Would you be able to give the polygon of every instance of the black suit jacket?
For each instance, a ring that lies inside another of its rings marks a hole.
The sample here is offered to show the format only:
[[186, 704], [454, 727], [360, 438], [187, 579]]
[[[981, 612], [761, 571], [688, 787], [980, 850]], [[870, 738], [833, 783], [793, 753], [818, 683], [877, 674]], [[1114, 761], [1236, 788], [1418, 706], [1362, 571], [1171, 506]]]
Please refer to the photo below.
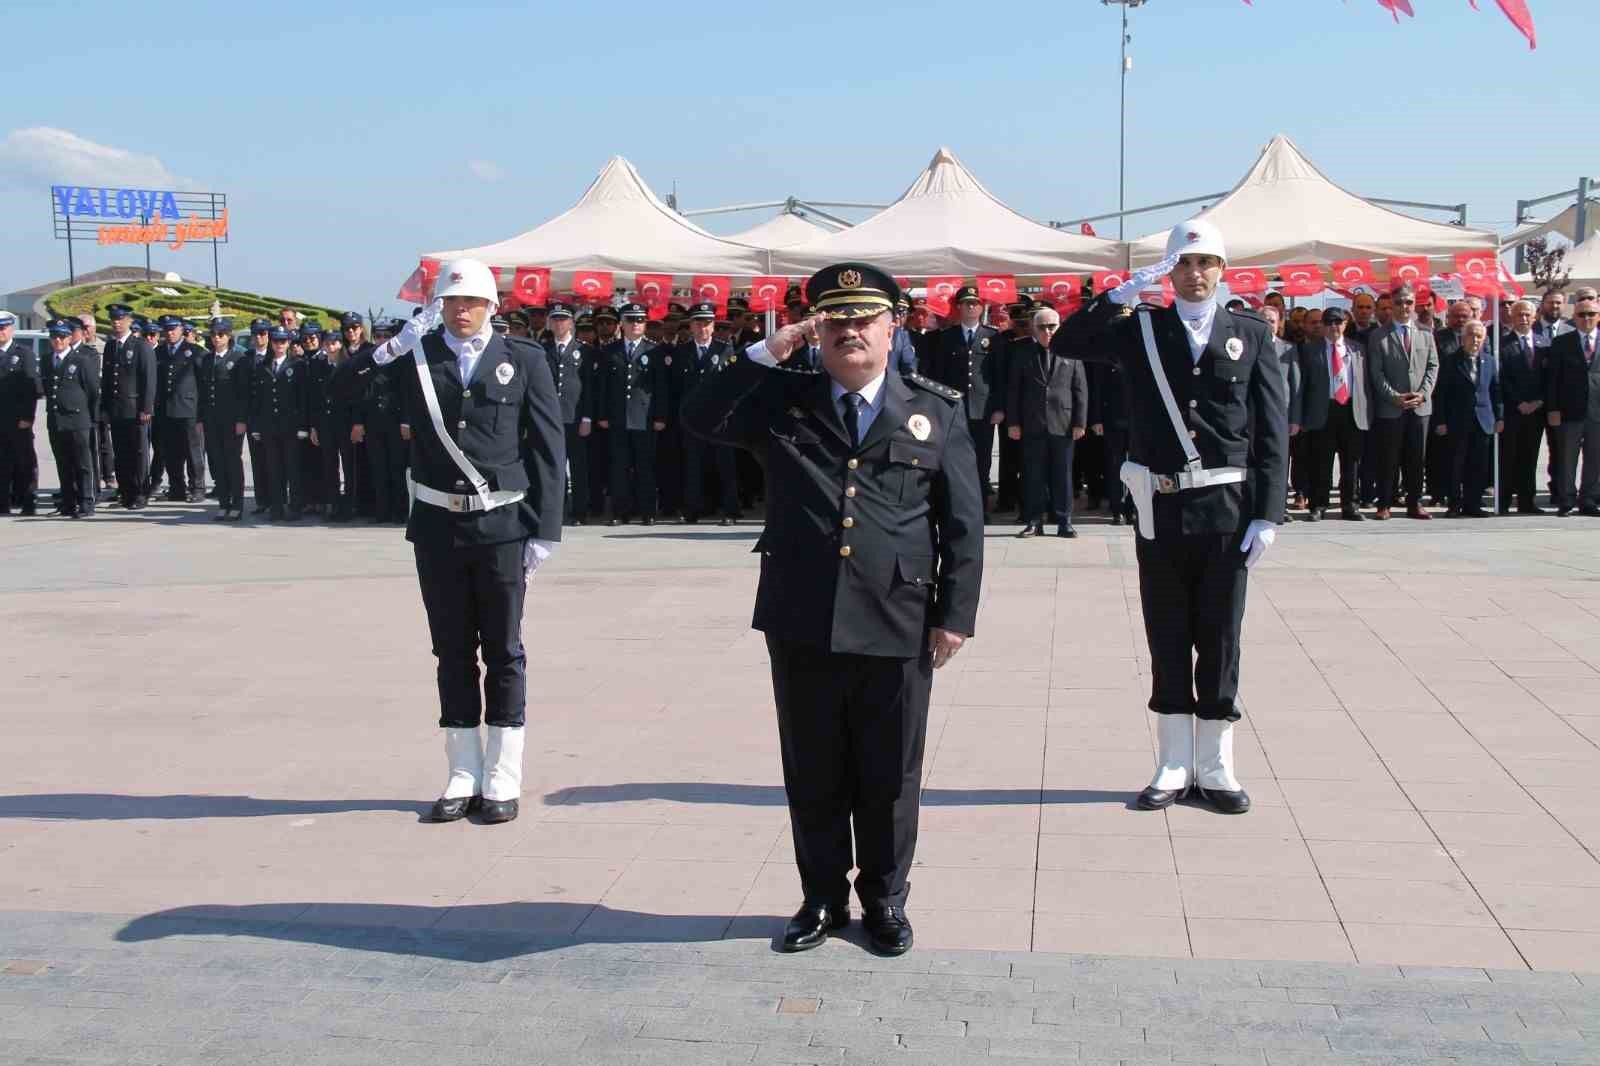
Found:
[[1532, 402], [1545, 403], [1547, 388], [1547, 350], [1534, 344], [1525, 345], [1516, 333], [1508, 331], [1502, 334], [1499, 347], [1500, 380], [1506, 418], [1536, 417], [1543, 421], [1544, 415], [1542, 408], [1525, 417], [1516, 408], [1516, 404]]
[[68, 351], [57, 368], [55, 352], [48, 352], [39, 358], [39, 376], [46, 404], [48, 432], [89, 431], [98, 417], [99, 377], [93, 353], [74, 348]]
[[164, 342], [156, 348], [156, 370], [155, 413], [167, 418], [184, 419], [197, 419], [199, 403], [198, 368], [203, 353], [197, 346], [185, 341], [173, 347]]
[[[438, 400], [444, 429], [493, 490], [525, 490], [523, 501], [484, 512], [454, 512], [418, 500], [411, 509], [406, 539], [435, 549], [502, 543], [529, 537], [560, 541], [566, 464], [565, 437], [558, 398], [544, 349], [529, 340], [493, 335], [477, 361], [471, 382], [462, 382], [456, 356], [437, 329], [424, 337], [421, 347]], [[412, 413], [411, 476], [420, 484], [448, 493], [470, 493], [469, 483], [440, 442], [422, 394], [414, 352], [389, 363], [395, 372], [394, 383], [405, 391], [404, 408]]]
[[107, 340], [102, 362], [101, 394], [103, 414], [108, 420], [130, 420], [153, 413], [157, 373], [155, 351], [139, 334], [130, 332], [125, 342], [119, 342], [114, 336]]
[[756, 547], [763, 557], [752, 626], [772, 636], [847, 653], [907, 659], [924, 654], [930, 625], [969, 635], [974, 632], [982, 573], [983, 513], [973, 445], [957, 393], [918, 376], [884, 375], [882, 406], [859, 447], [851, 444], [827, 376], [765, 367], [740, 355], [689, 395], [682, 409], [686, 428], [699, 438], [752, 451], [767, 470], [767, 525]]
[[8, 349], [0, 353], [0, 428], [11, 432], [20, 421], [32, 422], [36, 420], [38, 400], [44, 394], [39, 371], [39, 361], [32, 341], [14, 338]]
[[647, 339], [641, 339], [632, 358], [628, 357], [624, 342], [619, 339], [607, 345], [600, 353], [595, 378], [596, 402], [596, 419], [606, 419], [611, 430], [650, 430], [652, 420], [665, 418], [670, 396], [671, 349], [660, 346]]
[[[1326, 428], [1330, 404], [1329, 358], [1326, 339], [1303, 341], [1295, 350], [1298, 363], [1301, 393], [1298, 404], [1291, 402], [1291, 421], [1300, 425], [1304, 432], [1316, 432]], [[1359, 341], [1345, 337], [1344, 347], [1352, 411], [1357, 428], [1364, 431], [1370, 429], [1371, 407], [1365, 348]]]
[[575, 334], [563, 345], [558, 345], [553, 338], [545, 348], [553, 379], [560, 403], [563, 424], [574, 424], [585, 418], [593, 418], [595, 354], [591, 348], [578, 340]]
[[1582, 421], [1587, 417], [1589, 403], [1588, 362], [1584, 356], [1580, 334], [1574, 330], [1556, 337], [1548, 349], [1549, 369], [1546, 382], [1546, 412], [1560, 412], [1563, 422]]
[[1088, 414], [1088, 386], [1084, 364], [1078, 359], [1051, 352], [1034, 339], [1012, 341], [1007, 350], [1009, 384], [1005, 409], [1008, 424], [1020, 426], [1025, 435], [1044, 433], [1060, 436], [1070, 435], [1071, 430], [1085, 428]]
[[985, 325], [975, 326], [971, 346], [966, 343], [964, 329], [959, 323], [940, 330], [934, 345], [934, 356], [927, 368], [926, 376], [964, 394], [963, 405], [968, 420], [985, 420], [1005, 402], [1006, 384], [1004, 341], [996, 329]]
[[201, 422], [216, 422], [225, 435], [231, 435], [235, 424], [248, 421], [250, 380], [252, 356], [235, 348], [231, 348], [221, 356], [209, 351], [202, 356], [199, 367], [199, 382], [200, 392], [198, 418]]
[[[1250, 520], [1284, 521], [1287, 484], [1287, 382], [1265, 321], [1253, 313], [1234, 313], [1218, 307], [1208, 343], [1197, 363], [1191, 355], [1186, 330], [1174, 308], [1149, 308], [1159, 359], [1204, 467], [1246, 467], [1246, 482], [1156, 496], [1154, 515], [1157, 539], [1183, 534], [1241, 533]], [[1159, 474], [1175, 474], [1184, 468], [1186, 460], [1148, 363], [1137, 315], [1122, 315], [1123, 309], [1102, 294], [1066, 321], [1052, 342], [1052, 348], [1090, 360], [1119, 362], [1129, 417], [1129, 458]], [[1236, 356], [1228, 354], [1233, 340]]]

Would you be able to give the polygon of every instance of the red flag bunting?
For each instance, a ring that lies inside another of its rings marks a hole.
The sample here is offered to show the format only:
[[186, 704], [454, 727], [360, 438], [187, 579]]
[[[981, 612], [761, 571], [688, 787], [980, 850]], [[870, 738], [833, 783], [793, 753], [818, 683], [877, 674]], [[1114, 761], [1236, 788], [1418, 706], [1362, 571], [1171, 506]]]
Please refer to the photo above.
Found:
[[1125, 283], [1128, 278], [1127, 271], [1103, 271], [1092, 274], [1092, 283], [1093, 291], [1096, 295], [1100, 295]]
[[635, 274], [635, 290], [637, 301], [645, 306], [650, 320], [659, 321], [666, 317], [670, 300], [673, 276], [665, 274]]
[[1081, 302], [1082, 277], [1078, 275], [1068, 274], [1042, 276], [1041, 280], [1042, 296], [1052, 302], [1059, 308]]
[[1460, 253], [1455, 256], [1456, 267], [1465, 291], [1470, 294], [1487, 296], [1497, 294], [1500, 290], [1497, 267], [1497, 257], [1491, 249]]
[[1004, 275], [996, 274], [991, 275], [979, 274], [975, 279], [981, 297], [986, 304], [997, 304], [1008, 305], [1017, 301], [1017, 293], [1015, 277], [1008, 274]]
[[1080, 235], [1093, 237], [1097, 236], [1093, 226], [1089, 222], [1085, 222], [1080, 225]]
[[1421, 285], [1426, 286], [1429, 276], [1429, 265], [1427, 257], [1417, 256], [1405, 256], [1403, 257], [1390, 257], [1387, 262], [1391, 290], [1401, 284]]
[[752, 312], [763, 312], [780, 309], [787, 286], [787, 278], [771, 276], [769, 277], [755, 277], [752, 281], [752, 289], [749, 307]]
[[614, 294], [614, 275], [608, 271], [575, 271], [573, 275], [573, 291], [584, 302], [596, 304], [609, 300]]
[[726, 318], [727, 305], [731, 289], [731, 279], [726, 276], [694, 276], [691, 280], [691, 293], [694, 300], [700, 302], [711, 302], [717, 306], [719, 318]]
[[911, 287], [911, 279], [908, 277], [896, 277], [895, 280], [903, 295], [908, 294]]
[[1268, 286], [1266, 270], [1255, 267], [1225, 269], [1223, 280], [1232, 294], [1237, 296], [1264, 293]]
[[1285, 296], [1309, 296], [1321, 293], [1326, 285], [1321, 269], [1315, 264], [1291, 264], [1278, 267], [1281, 279], [1281, 290]]
[[431, 299], [440, 265], [438, 260], [422, 258], [417, 267], [403, 284], [397, 294], [397, 298], [414, 303], [424, 303]]
[[962, 285], [964, 278], [957, 276], [940, 276], [927, 278], [927, 304], [930, 311], [942, 317], [948, 316], [951, 312], [951, 301], [955, 293]]
[[1362, 259], [1346, 259], [1332, 262], [1329, 267], [1335, 286], [1349, 288], [1358, 285], [1376, 285], [1376, 274], [1371, 261]]
[[550, 277], [550, 269], [541, 267], [517, 267], [515, 273], [510, 298], [513, 304], [530, 307], [544, 307], [548, 300]]

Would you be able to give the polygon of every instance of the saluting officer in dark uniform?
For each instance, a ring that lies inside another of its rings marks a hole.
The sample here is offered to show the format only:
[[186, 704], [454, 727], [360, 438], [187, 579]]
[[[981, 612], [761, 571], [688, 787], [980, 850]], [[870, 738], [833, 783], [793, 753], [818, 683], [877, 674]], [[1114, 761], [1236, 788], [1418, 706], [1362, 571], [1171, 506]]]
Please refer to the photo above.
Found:
[[197, 462], [189, 456], [193, 427], [198, 418], [199, 394], [197, 372], [203, 354], [196, 346], [184, 339], [185, 323], [177, 316], [164, 316], [158, 321], [165, 337], [156, 350], [157, 375], [155, 413], [162, 432], [161, 452], [169, 485], [167, 500], [180, 502], [202, 499], [200, 484], [188, 485], [185, 470], [203, 471], [203, 459]]
[[1002, 345], [998, 331], [981, 323], [983, 304], [976, 286], [963, 286], [956, 294], [955, 301], [959, 321], [940, 331], [933, 347], [932, 359], [926, 369], [927, 376], [962, 393], [969, 431], [974, 444], [978, 475], [986, 502], [992, 493], [990, 475], [997, 422], [993, 416], [1002, 412], [1006, 382]]
[[[767, 525], [757, 546], [763, 557], [753, 625], [767, 634], [786, 787], [804, 902], [783, 934], [785, 951], [812, 949], [848, 922], [849, 869], [860, 867], [855, 883], [870, 944], [881, 953], [902, 954], [913, 944], [905, 909], [915, 842], [931, 676], [974, 631], [982, 570], [983, 505], [960, 394], [926, 379], [887, 372], [897, 283], [870, 265], [842, 262], [811, 277], [806, 294], [816, 316], [785, 327], [703, 382], [686, 400], [683, 414], [690, 431], [716, 443], [750, 449], [767, 468]], [[821, 339], [821, 373], [795, 373], [780, 367], [811, 338]]]
[[637, 511], [644, 525], [654, 525], [657, 506], [656, 459], [657, 437], [666, 426], [664, 409], [670, 389], [668, 380], [670, 351], [643, 337], [649, 311], [640, 303], [629, 303], [620, 308], [622, 336], [601, 350], [595, 379], [597, 423], [610, 431], [610, 489], [612, 516], [608, 524], [627, 523]]
[[[526, 582], [561, 537], [565, 460], [560, 405], [544, 351], [535, 343], [495, 334], [486, 322], [499, 300], [493, 275], [477, 260], [458, 260], [441, 265], [434, 308], [442, 308], [444, 330], [414, 319], [373, 354], [379, 365], [392, 365], [412, 418], [411, 474], [415, 496], [406, 535], [414, 547], [419, 582], [432, 640], [449, 771], [446, 787], [429, 814], [433, 821], [456, 821], [480, 806], [485, 823], [507, 822], [517, 817], [521, 787], [525, 717], [525, 656], [521, 635]], [[485, 676], [480, 690], [478, 660], [481, 652]], [[480, 743], [480, 721], [488, 728]]]
[[[685, 434], [684, 495], [687, 523], [696, 523], [705, 513], [705, 482], [708, 466], [715, 469], [718, 485], [721, 525], [730, 525], [740, 517], [737, 478], [737, 452], [734, 448], [709, 442], [692, 434]], [[730, 346], [726, 341], [712, 339], [717, 315], [715, 303], [701, 302], [691, 306], [688, 314], [691, 339], [676, 348], [674, 384], [675, 403], [680, 409], [684, 399], [707, 378], [727, 369]]]
[[106, 343], [102, 366], [101, 393], [103, 413], [111, 428], [118, 502], [126, 509], [135, 510], [145, 506], [144, 488], [148, 475], [146, 466], [149, 427], [154, 407], [157, 378], [155, 351], [134, 329], [132, 308], [122, 304], [113, 304], [107, 308], [114, 331]]
[[71, 346], [72, 324], [64, 319], [53, 319], [48, 326], [51, 353], [41, 361], [40, 374], [47, 414], [47, 429], [60, 480], [61, 498], [56, 514], [74, 518], [90, 517], [94, 513], [96, 496], [91, 455], [93, 427], [98, 414], [99, 374], [91, 355]]
[[[1137, 272], [1127, 284], [1092, 301], [1059, 331], [1051, 350], [1093, 361], [1116, 361], [1122, 368], [1123, 396], [1129, 416], [1129, 462], [1122, 468], [1138, 513], [1137, 555], [1142, 606], [1152, 663], [1151, 710], [1157, 713], [1158, 761], [1156, 775], [1137, 799], [1142, 809], [1164, 809], [1189, 789], [1220, 813], [1244, 813], [1250, 798], [1234, 776], [1232, 739], [1240, 665], [1240, 638], [1249, 568], [1271, 544], [1284, 515], [1287, 484], [1288, 420], [1287, 382], [1265, 320], [1251, 312], [1228, 312], [1214, 298], [1227, 259], [1223, 239], [1213, 224], [1195, 218], [1172, 230], [1163, 264]], [[1125, 312], [1140, 290], [1169, 271], [1176, 291], [1174, 307]], [[1151, 348], [1175, 402], [1170, 413], [1152, 365]]]
[[199, 363], [199, 421], [205, 441], [210, 468], [217, 487], [219, 510], [216, 521], [243, 521], [243, 449], [247, 428], [250, 381], [253, 365], [252, 356], [234, 347], [232, 320], [218, 316], [210, 321], [210, 349]]
[[[259, 442], [265, 466], [271, 522], [297, 521], [304, 509], [299, 446], [309, 439], [310, 412], [308, 383], [304, 360], [289, 355], [291, 332], [279, 325], [269, 331], [269, 360], [254, 366], [250, 392], [251, 408], [248, 428], [252, 438]], [[257, 478], [258, 495], [262, 478]]]
[[549, 306], [546, 318], [551, 334], [546, 350], [561, 407], [569, 475], [565, 521], [569, 524], [584, 525], [590, 513], [589, 443], [593, 426], [594, 379], [596, 352], [578, 340], [575, 333], [574, 305], [558, 300]]
[[16, 316], [0, 309], [0, 514], [9, 514], [12, 506], [18, 507], [22, 515], [32, 516], [36, 510], [37, 457], [33, 438], [38, 402], [43, 392], [37, 355], [32, 343], [15, 340]]
[[[405, 478], [409, 445], [402, 438], [401, 427], [406, 418], [403, 408], [403, 393], [394, 380], [398, 370], [390, 366], [379, 366], [370, 347], [351, 361], [361, 389], [355, 415], [357, 421], [352, 428], [352, 438], [366, 447], [373, 494], [372, 523], [406, 522], [409, 502]], [[378, 347], [400, 331], [402, 323], [389, 318], [374, 324]]]

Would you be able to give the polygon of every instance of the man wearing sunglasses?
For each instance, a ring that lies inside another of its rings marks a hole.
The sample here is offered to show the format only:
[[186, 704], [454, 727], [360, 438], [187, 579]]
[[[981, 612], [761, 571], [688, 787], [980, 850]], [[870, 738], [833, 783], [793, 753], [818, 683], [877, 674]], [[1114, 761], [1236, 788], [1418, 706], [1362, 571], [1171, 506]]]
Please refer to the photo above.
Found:
[[1428, 422], [1432, 412], [1431, 398], [1439, 371], [1439, 354], [1433, 333], [1413, 323], [1416, 295], [1411, 286], [1402, 285], [1392, 293], [1393, 322], [1371, 334], [1368, 356], [1369, 389], [1376, 418], [1373, 428], [1378, 474], [1379, 499], [1375, 519], [1389, 520], [1402, 479], [1408, 517], [1424, 521], [1431, 517], [1422, 505], [1423, 476]]
[[1023, 524], [1019, 537], [1042, 535], [1048, 486], [1049, 508], [1056, 519], [1056, 536], [1070, 538], [1077, 536], [1072, 527], [1072, 477], [1074, 446], [1085, 434], [1088, 400], [1086, 375], [1082, 361], [1050, 351], [1050, 343], [1061, 323], [1057, 311], [1047, 308], [1034, 313], [1031, 338], [1017, 341], [1008, 348], [1009, 376], [1006, 407], [1009, 439], [1022, 444]]
[[[1566, 517], [1576, 508], [1585, 516], [1600, 517], [1600, 359], [1595, 358], [1600, 345], [1600, 300], [1580, 298], [1573, 315], [1574, 330], [1555, 337], [1549, 349], [1550, 368], [1545, 406], [1555, 448], [1554, 463], [1555, 471], [1554, 494], [1559, 516]], [[1579, 454], [1583, 460], [1581, 487], [1578, 482]]]

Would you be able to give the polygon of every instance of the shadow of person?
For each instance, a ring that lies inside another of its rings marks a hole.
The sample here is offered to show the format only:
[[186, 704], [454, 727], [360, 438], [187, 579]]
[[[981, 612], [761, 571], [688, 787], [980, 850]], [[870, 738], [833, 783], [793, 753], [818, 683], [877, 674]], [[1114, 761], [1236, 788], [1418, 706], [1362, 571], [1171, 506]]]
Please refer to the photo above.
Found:
[[604, 539], [622, 539], [626, 540], [641, 539], [654, 539], [700, 541], [753, 541], [759, 538], [761, 530], [758, 528], [749, 530], [711, 531], [656, 532], [646, 533], [607, 533], [602, 535]]
[[[573, 786], [546, 793], [544, 803], [549, 806], [634, 802], [658, 800], [690, 804], [723, 804], [760, 807], [780, 807], [788, 804], [783, 786], [704, 782], [627, 782], [618, 784]], [[1121, 791], [1025, 788], [969, 789], [927, 788], [922, 791], [921, 805], [925, 807], [1029, 805], [1088, 805], [1101, 804], [1131, 807], [1135, 793]]]
[[429, 810], [430, 803], [399, 799], [303, 800], [268, 799], [239, 795], [134, 795], [91, 793], [0, 795], [0, 818], [60, 819], [78, 821], [152, 819], [244, 818], [382, 811], [410, 812], [421, 816]]

